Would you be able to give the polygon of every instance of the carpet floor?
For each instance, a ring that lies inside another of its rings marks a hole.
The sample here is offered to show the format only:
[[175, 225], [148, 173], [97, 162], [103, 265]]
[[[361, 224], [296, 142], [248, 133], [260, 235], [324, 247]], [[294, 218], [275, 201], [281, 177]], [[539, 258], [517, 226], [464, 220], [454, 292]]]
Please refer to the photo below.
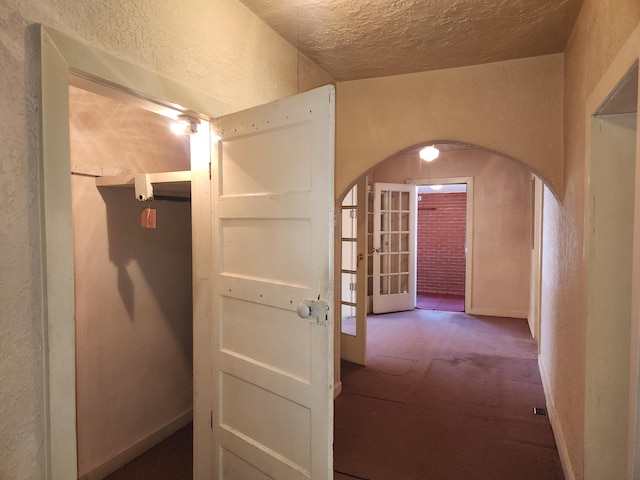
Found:
[[424, 310], [450, 311], [453, 312], [464, 312], [465, 309], [464, 304], [464, 295], [433, 294], [427, 293], [417, 293], [416, 298], [416, 308]]
[[106, 480], [192, 480], [193, 476], [193, 445], [192, 441], [193, 431], [192, 423], [190, 423], [151, 449], [106, 477]]
[[416, 310], [408, 312], [369, 316], [367, 326], [368, 365], [364, 367], [342, 362], [343, 392], [335, 401], [334, 467], [336, 480], [512, 480], [559, 480], [564, 478], [552, 431], [547, 416], [534, 415], [533, 407], [545, 407], [545, 400], [537, 363], [536, 343], [531, 339], [526, 320], [472, 316], [461, 313]]
[[[529, 334], [526, 320], [472, 316], [461, 313], [416, 310], [409, 312], [370, 316], [368, 320], [368, 365], [364, 367], [342, 362], [343, 392], [335, 401], [334, 480], [560, 480], [564, 478], [548, 417], [533, 414], [533, 407], [545, 407], [545, 401], [537, 364], [536, 346]], [[192, 476], [192, 429], [189, 425], [109, 476], [106, 480], [190, 480]]]

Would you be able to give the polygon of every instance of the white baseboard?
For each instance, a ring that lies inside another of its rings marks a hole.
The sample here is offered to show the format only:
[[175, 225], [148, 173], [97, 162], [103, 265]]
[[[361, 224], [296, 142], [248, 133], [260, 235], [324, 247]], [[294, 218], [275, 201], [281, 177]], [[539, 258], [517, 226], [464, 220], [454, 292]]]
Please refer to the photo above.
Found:
[[334, 385], [334, 399], [338, 397], [341, 394], [342, 390], [342, 383], [341, 381], [337, 381]]
[[566, 480], [576, 480], [577, 478], [567, 449], [567, 445], [561, 424], [558, 420], [552, 396], [551, 397], [548, 377], [540, 357], [538, 355], [538, 363], [541, 376], [546, 403], [547, 412], [554, 436], [559, 454], [564, 474]]
[[115, 456], [90, 471], [79, 476], [79, 480], [100, 480], [104, 478], [170, 436], [193, 420], [193, 411], [189, 410], [172, 421], [153, 432], [149, 435], [122, 451]]
[[499, 317], [503, 317], [523, 319], [527, 319], [529, 311], [523, 310], [513, 310], [497, 309], [478, 307], [473, 307], [468, 309], [465, 313], [472, 315], [490, 316]]

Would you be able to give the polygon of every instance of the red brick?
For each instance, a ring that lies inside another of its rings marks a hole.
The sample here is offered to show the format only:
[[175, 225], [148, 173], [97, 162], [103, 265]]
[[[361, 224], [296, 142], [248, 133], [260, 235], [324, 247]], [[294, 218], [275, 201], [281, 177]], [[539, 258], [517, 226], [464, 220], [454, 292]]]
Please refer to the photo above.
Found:
[[463, 295], [465, 286], [465, 241], [466, 219], [466, 193], [435, 193], [421, 195], [421, 199], [418, 203], [417, 288], [418, 293], [439, 293]]

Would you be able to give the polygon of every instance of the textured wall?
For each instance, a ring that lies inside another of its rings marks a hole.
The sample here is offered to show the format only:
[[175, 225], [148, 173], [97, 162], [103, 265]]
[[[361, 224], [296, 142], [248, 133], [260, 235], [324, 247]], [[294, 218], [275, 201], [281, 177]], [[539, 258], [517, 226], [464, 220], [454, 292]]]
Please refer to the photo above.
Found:
[[562, 188], [562, 55], [552, 55], [490, 64], [398, 76], [338, 83], [336, 111], [336, 191], [344, 193], [359, 176], [386, 158], [410, 147], [429, 141], [446, 140], [477, 145], [520, 161], [537, 173], [561, 196]]
[[585, 146], [586, 123], [586, 99], [640, 20], [640, 3], [636, 0], [585, 0], [584, 4], [565, 54], [564, 82], [565, 176], [563, 202], [559, 202], [547, 191], [545, 196], [543, 254], [541, 350], [541, 364], [554, 405], [558, 426], [556, 433], [562, 436], [570, 463], [569, 467], [577, 479], [583, 478], [585, 338], [585, 269], [583, 255], [584, 229], [585, 167], [587, 160]]
[[417, 151], [402, 153], [385, 161], [371, 172], [372, 182], [404, 183], [408, 179], [432, 179], [462, 177], [473, 177], [473, 231], [472, 244], [473, 252], [471, 286], [472, 292], [470, 305], [465, 306], [473, 313], [526, 318], [529, 302], [531, 198], [530, 193], [530, 171], [519, 163], [491, 153], [475, 149], [443, 151], [436, 161], [427, 163], [419, 159]]
[[107, 0], [3, 0], [0, 4], [0, 94], [3, 113], [0, 117], [0, 242], [0, 377], [0, 477], [4, 480], [43, 479], [45, 470], [44, 388], [42, 290], [39, 185], [38, 43], [34, 23], [43, 23], [201, 91], [227, 104], [232, 111], [277, 99], [330, 81], [329, 77], [298, 56], [294, 48], [268, 28], [236, 0], [195, 0], [190, 2], [141, 0], [134, 2], [115, 2]]
[[467, 198], [466, 193], [431, 193], [419, 195], [417, 221], [417, 293], [439, 293], [459, 295], [465, 295], [465, 260], [466, 206]]
[[[140, 210], [149, 203], [142, 204], [135, 199], [133, 189], [97, 188], [93, 176], [72, 175], [76, 301], [76, 388], [79, 477], [89, 473], [190, 411], [192, 407], [192, 354], [191, 223], [191, 203], [157, 200], [150, 203], [157, 213], [157, 229], [140, 229]], [[127, 106], [115, 101], [72, 87], [70, 91], [70, 120], [72, 173], [106, 169], [122, 172], [152, 172], [190, 169], [189, 136], [177, 136], [170, 132], [168, 120], [156, 114]]]

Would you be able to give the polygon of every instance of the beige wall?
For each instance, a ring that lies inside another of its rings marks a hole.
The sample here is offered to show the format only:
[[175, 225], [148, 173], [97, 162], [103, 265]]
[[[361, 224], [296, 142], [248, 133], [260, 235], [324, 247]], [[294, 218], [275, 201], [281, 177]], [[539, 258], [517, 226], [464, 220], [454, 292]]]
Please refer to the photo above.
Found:
[[106, 0], [36, 0], [28, 2], [5, 0], [0, 5], [0, 63], [3, 73], [0, 77], [3, 113], [0, 117], [0, 143], [3, 147], [0, 165], [0, 367], [0, 479], [39, 479], [45, 477], [45, 385], [42, 268], [40, 221], [39, 149], [40, 142], [38, 100], [39, 84], [37, 23], [43, 23], [181, 83], [187, 84], [226, 104], [231, 111], [263, 103], [330, 82], [329, 77], [299, 56], [293, 47], [267, 27], [237, 0], [177, 2], [114, 2]]
[[[280, 98], [331, 80], [301, 57], [236, 0], [177, 2], [122, 2], [75, 0], [4, 1], [0, 3], [0, 64], [4, 73], [0, 77], [3, 114], [0, 118], [0, 243], [0, 379], [0, 479], [31, 479], [44, 478], [45, 454], [43, 316], [40, 221], [38, 75], [36, 23], [45, 23], [121, 57], [193, 87], [227, 104], [230, 111]], [[563, 198], [561, 202], [546, 190], [544, 220], [543, 299], [541, 361], [556, 418], [562, 449], [575, 478], [583, 478], [585, 326], [585, 292], [583, 263], [585, 172], [585, 100], [640, 20], [640, 4], [635, 0], [586, 0], [564, 58], [560, 55], [396, 77], [338, 84], [336, 189], [339, 195], [363, 173], [400, 150], [425, 141], [443, 139], [470, 142], [511, 156], [530, 166]]]
[[105, 170], [120, 173], [152, 172], [190, 169], [189, 139], [171, 134], [167, 118], [71, 87], [70, 92], [70, 119], [76, 299], [76, 365], [78, 468], [80, 477], [92, 472], [108, 473], [136, 455], [138, 445], [157, 440], [156, 433], [162, 430], [164, 436], [189, 421], [192, 407], [192, 353], [191, 224], [191, 203], [159, 200], [150, 203], [157, 213], [158, 229], [141, 229], [139, 223], [143, 204], [136, 200], [133, 189], [96, 188], [94, 176], [77, 174]]
[[570, 478], [584, 478], [584, 427], [586, 314], [584, 246], [585, 168], [587, 161], [585, 145], [587, 106], [587, 99], [622, 46], [640, 20], [640, 4], [635, 0], [585, 0], [584, 4], [565, 54], [564, 80], [565, 176], [563, 202], [559, 202], [547, 191], [545, 195], [543, 254], [541, 350], [540, 362], [555, 420], [554, 427]]
[[426, 163], [420, 159], [416, 150], [400, 154], [387, 160], [375, 168], [370, 174], [372, 182], [404, 183], [408, 179], [429, 179], [465, 177], [473, 177], [473, 219], [471, 286], [471, 303], [466, 306], [469, 313], [523, 318], [527, 318], [529, 303], [530, 242], [531, 211], [530, 171], [518, 162], [478, 149], [443, 151], [438, 159], [431, 163]]
[[338, 83], [336, 111], [336, 191], [341, 194], [363, 173], [388, 157], [418, 144], [431, 141], [446, 140], [476, 145], [522, 162], [538, 174], [561, 196], [563, 183], [562, 148], [562, 55], [552, 55], [462, 68]]

